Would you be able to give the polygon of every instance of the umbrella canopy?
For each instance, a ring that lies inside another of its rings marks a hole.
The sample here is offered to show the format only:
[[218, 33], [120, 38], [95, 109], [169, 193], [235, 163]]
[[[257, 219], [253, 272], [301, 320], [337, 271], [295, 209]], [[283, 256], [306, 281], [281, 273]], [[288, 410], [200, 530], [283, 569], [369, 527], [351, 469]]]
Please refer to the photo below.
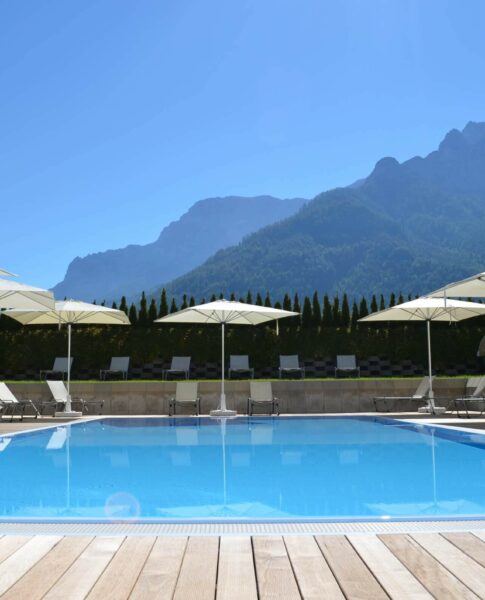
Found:
[[187, 308], [156, 320], [155, 322], [168, 324], [181, 323], [206, 324], [220, 324], [222, 328], [222, 362], [221, 395], [219, 412], [228, 413], [226, 405], [224, 389], [224, 333], [226, 324], [237, 325], [258, 325], [263, 323], [288, 317], [296, 316], [300, 313], [289, 311], [223, 299]]
[[430, 327], [431, 321], [452, 322], [458, 322], [470, 318], [485, 314], [485, 305], [483, 304], [454, 300], [443, 298], [433, 298], [423, 297], [391, 307], [369, 315], [359, 320], [359, 322], [402, 321], [425, 321], [427, 325], [428, 357], [429, 381], [430, 385], [429, 400], [428, 408], [431, 412], [435, 412], [432, 382], [431, 342]]
[[471, 277], [455, 282], [451, 283], [440, 289], [426, 295], [432, 297], [468, 297], [472, 298], [485, 297], [485, 273], [479, 273]]
[[129, 325], [130, 322], [126, 314], [122, 311], [102, 306], [79, 301], [69, 300], [55, 302], [54, 310], [7, 310], [4, 314], [18, 321], [24, 325], [59, 325], [66, 324], [68, 328], [68, 369], [67, 376], [68, 402], [66, 402], [65, 412], [71, 412], [70, 393], [70, 367], [71, 345], [71, 326], [74, 324], [97, 325]]
[[0, 276], [5, 277], [16, 277], [17, 275], [15, 274], [0, 268]]
[[42, 310], [49, 310], [54, 309], [54, 298], [52, 293], [47, 290], [20, 283], [15, 281], [4, 279], [0, 279], [0, 309]]

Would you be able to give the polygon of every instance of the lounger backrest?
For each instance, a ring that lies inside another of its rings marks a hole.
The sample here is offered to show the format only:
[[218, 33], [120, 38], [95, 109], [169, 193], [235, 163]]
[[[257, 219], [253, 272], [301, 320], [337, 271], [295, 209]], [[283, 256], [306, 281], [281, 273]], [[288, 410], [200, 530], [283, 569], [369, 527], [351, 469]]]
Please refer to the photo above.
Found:
[[47, 385], [48, 385], [53, 397], [56, 402], [63, 403], [67, 401], [67, 389], [63, 381], [53, 380], [47, 380]]
[[118, 371], [127, 372], [129, 368], [130, 357], [112, 357], [110, 366], [110, 370], [114, 371]]
[[248, 369], [249, 371], [249, 360], [248, 355], [231, 355], [230, 358], [230, 368], [235, 370], [239, 370]]
[[354, 355], [338, 355], [337, 358], [337, 368], [342, 369], [356, 369], [357, 367], [356, 356]]
[[190, 368], [191, 357], [174, 357], [172, 358], [171, 369], [173, 370], [188, 371]]
[[198, 391], [198, 382], [178, 382], [176, 389], [176, 401], [194, 401], [197, 399]]
[[0, 402], [7, 403], [18, 403], [18, 401], [11, 391], [4, 382], [0, 382]]
[[424, 377], [423, 377], [418, 386], [413, 396], [413, 398], [418, 398], [416, 399], [422, 398], [429, 393], [429, 378], [430, 377], [426, 376]]
[[250, 381], [250, 398], [257, 401], [272, 401], [273, 399], [272, 386], [271, 382], [266, 382]]
[[299, 360], [298, 355], [280, 355], [280, 368], [285, 369], [299, 369]]
[[479, 397], [483, 394], [485, 386], [485, 376], [480, 377], [472, 377], [467, 380], [466, 389], [466, 396]]
[[[66, 357], [56, 357], [54, 363], [52, 371], [53, 370], [54, 371], [67, 373], [68, 369], [68, 358]], [[73, 357], [71, 357], [70, 360], [70, 365], [72, 369], [72, 367]]]

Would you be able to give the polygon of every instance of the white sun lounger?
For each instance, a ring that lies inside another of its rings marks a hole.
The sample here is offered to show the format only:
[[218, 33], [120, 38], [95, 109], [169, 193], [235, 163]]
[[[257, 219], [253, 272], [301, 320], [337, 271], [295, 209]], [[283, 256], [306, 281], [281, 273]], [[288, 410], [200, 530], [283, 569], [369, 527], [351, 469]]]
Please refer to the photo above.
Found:
[[279, 403], [277, 398], [273, 394], [271, 382], [250, 381], [250, 395], [248, 399], [247, 408], [248, 416], [252, 416], [254, 407], [256, 406], [261, 407], [267, 407], [271, 409], [268, 414], [275, 414], [279, 415]]
[[[54, 363], [53, 368], [49, 370], [40, 370], [40, 379], [47, 379], [47, 376], [55, 374], [61, 374], [63, 381], [66, 376], [67, 378], [68, 366], [68, 357], [56, 357]], [[72, 356], [70, 359], [70, 367], [72, 370], [72, 364], [74, 359]]]
[[279, 377], [282, 378], [283, 375], [293, 375], [298, 373], [302, 379], [305, 377], [305, 371], [304, 367], [300, 367], [299, 363], [299, 359], [298, 355], [280, 355]]
[[23, 420], [25, 409], [29, 406], [33, 408], [36, 419], [39, 414], [39, 412], [34, 403], [30, 399], [24, 400], [18, 400], [15, 396], [4, 382], [0, 382], [0, 419], [10, 414], [11, 418], [10, 420], [13, 421], [13, 418], [18, 411], [21, 420]]
[[189, 379], [191, 357], [173, 357], [172, 360], [170, 369], [163, 370], [162, 375], [163, 379], [167, 379], [168, 375], [177, 375], [183, 374], [185, 379]]
[[469, 378], [466, 385], [465, 396], [455, 399], [454, 404], [454, 408], [456, 411], [458, 417], [460, 417], [460, 408], [463, 410], [467, 418], [470, 418], [469, 411], [478, 412], [480, 417], [485, 411], [485, 376], [480, 377], [473, 377]]
[[177, 406], [184, 407], [194, 407], [196, 416], [200, 414], [200, 398], [198, 395], [198, 382], [189, 382], [178, 382], [176, 386], [176, 395], [169, 401], [169, 416], [175, 415]]
[[384, 412], [389, 412], [390, 410], [389, 403], [401, 400], [406, 401], [419, 401], [423, 402], [427, 399], [429, 392], [429, 377], [425, 375], [420, 382], [414, 394], [410, 396], [378, 396], [373, 398], [375, 408], [376, 412], [381, 412], [378, 407], [378, 403], [381, 402], [385, 405]]
[[[54, 413], [62, 411], [65, 407], [67, 401], [68, 391], [63, 381], [55, 380], [48, 380], [47, 383], [52, 395], [52, 399], [41, 402], [41, 412], [42, 414], [46, 407], [52, 407]], [[89, 412], [91, 405], [98, 405], [100, 408], [100, 414], [102, 413], [102, 409], [104, 404], [104, 400], [93, 400], [87, 401], [81, 398], [71, 396], [71, 404], [80, 404], [82, 413], [83, 411]]]
[[251, 376], [249, 377], [254, 378], [254, 369], [249, 366], [249, 359], [248, 355], [230, 355], [230, 366], [228, 370], [228, 378], [231, 379], [233, 375], [238, 375], [240, 376], [245, 374]]
[[360, 377], [360, 368], [357, 364], [357, 360], [355, 355], [337, 355], [336, 362], [335, 373], [335, 377], [337, 377], [341, 374], [348, 375], [354, 374]]
[[128, 376], [130, 357], [112, 357], [111, 360], [110, 367], [107, 369], [100, 370], [100, 379], [105, 381], [108, 376], [117, 375], [121, 375], [123, 380], [127, 380]]

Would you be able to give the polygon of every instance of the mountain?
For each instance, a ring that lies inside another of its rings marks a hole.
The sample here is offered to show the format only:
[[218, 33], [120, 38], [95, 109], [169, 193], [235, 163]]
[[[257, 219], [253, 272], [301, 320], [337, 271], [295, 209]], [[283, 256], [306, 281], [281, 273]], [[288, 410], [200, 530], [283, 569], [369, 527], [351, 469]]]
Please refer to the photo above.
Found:
[[178, 220], [165, 227], [156, 241], [146, 245], [130, 245], [124, 248], [91, 254], [83, 258], [77, 257], [69, 265], [65, 278], [52, 289], [57, 298], [68, 297], [86, 300], [118, 300], [122, 295], [131, 296], [139, 295], [141, 291], [153, 288], [161, 282], [175, 278], [199, 265], [218, 250], [239, 243], [244, 236], [267, 225], [292, 215], [305, 203], [304, 199], [296, 198], [283, 200], [268, 196], [246, 197], [231, 196], [222, 198], [210, 198], [197, 202]]
[[470, 122], [462, 131], [453, 130], [448, 133], [437, 150], [425, 157], [415, 157], [402, 163], [390, 157], [379, 160], [370, 176], [348, 187], [324, 192], [306, 204], [294, 215], [278, 223], [272, 224], [246, 237], [238, 244], [219, 251], [200, 266], [164, 285], [175, 295], [189, 293], [202, 298], [218, 292], [243, 294], [248, 290], [270, 291], [272, 296], [280, 297], [285, 291], [311, 294], [315, 289], [331, 293], [344, 290], [354, 295], [399, 291], [406, 293], [424, 293], [452, 281], [485, 269], [485, 123]]

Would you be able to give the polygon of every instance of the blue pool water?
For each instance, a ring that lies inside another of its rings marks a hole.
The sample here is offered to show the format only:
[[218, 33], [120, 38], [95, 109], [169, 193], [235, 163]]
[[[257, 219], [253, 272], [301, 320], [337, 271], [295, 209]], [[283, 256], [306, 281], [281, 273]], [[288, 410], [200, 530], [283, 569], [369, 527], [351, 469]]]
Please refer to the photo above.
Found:
[[62, 519], [215, 520], [219, 519], [242, 520], [426, 518], [485, 516], [485, 435], [421, 425], [415, 426], [380, 418], [260, 417], [229, 420], [225, 425], [209, 418], [119, 418], [97, 420], [0, 438], [0, 519]]

